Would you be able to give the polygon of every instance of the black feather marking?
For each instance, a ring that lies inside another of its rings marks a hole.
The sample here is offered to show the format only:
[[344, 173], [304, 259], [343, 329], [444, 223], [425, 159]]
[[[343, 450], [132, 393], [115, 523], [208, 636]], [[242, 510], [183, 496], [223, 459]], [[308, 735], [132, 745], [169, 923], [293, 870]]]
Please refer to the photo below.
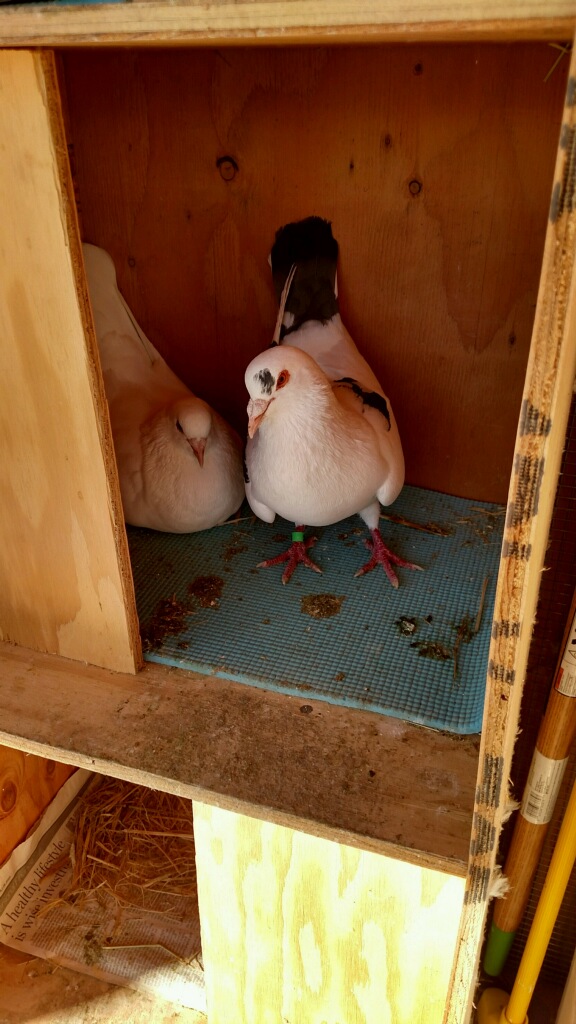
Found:
[[391, 427], [390, 416], [386, 400], [383, 396], [376, 392], [363, 390], [359, 383], [352, 378], [346, 377], [335, 381], [334, 384], [341, 384], [349, 386], [355, 395], [360, 398], [363, 404], [373, 408], [380, 412], [386, 420], [388, 425], [388, 431]]
[[244, 480], [247, 485], [250, 481], [247, 464], [246, 457], [246, 451], [244, 448], [243, 461]]
[[258, 372], [254, 377], [255, 381], [259, 381], [263, 393], [271, 395], [273, 387], [275, 383], [275, 379], [270, 370], [266, 368]]
[[282, 329], [281, 337], [297, 330], [309, 319], [327, 323], [338, 311], [338, 304], [335, 292], [335, 284], [338, 255], [338, 243], [333, 237], [330, 222], [318, 217], [310, 217], [304, 220], [286, 225], [277, 231], [271, 254], [271, 261], [274, 284], [278, 302], [291, 268], [296, 263], [297, 269], [285, 306], [285, 311], [291, 313], [294, 319], [290, 327]]

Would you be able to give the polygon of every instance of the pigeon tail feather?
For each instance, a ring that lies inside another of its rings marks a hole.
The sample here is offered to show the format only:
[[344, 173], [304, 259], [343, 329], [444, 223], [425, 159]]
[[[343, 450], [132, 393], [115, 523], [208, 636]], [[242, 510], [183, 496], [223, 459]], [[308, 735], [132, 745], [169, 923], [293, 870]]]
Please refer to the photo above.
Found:
[[[275, 289], [281, 307], [284, 299], [284, 328], [281, 333], [281, 338], [296, 330], [307, 321], [314, 320], [326, 323], [339, 312], [336, 290], [336, 272], [338, 256], [338, 243], [333, 237], [330, 222], [314, 215], [300, 222], [287, 224], [277, 231], [270, 258]], [[296, 269], [292, 283], [285, 298], [283, 294], [289, 275], [295, 265]]]

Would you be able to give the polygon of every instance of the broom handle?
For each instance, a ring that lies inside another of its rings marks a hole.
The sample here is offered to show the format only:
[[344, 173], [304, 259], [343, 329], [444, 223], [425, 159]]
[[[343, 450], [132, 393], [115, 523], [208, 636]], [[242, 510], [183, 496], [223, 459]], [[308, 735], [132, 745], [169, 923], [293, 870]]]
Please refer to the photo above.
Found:
[[541, 894], [518, 970], [509, 1001], [502, 1016], [502, 1021], [508, 1024], [525, 1024], [527, 1011], [570, 877], [576, 858], [576, 781], [573, 786]]
[[533, 879], [537, 868], [576, 730], [576, 593], [575, 589], [552, 687], [544, 716], [541, 723], [520, 811], [516, 819], [513, 836], [503, 871], [510, 885], [510, 892], [496, 901], [484, 959], [484, 970], [495, 977], [501, 972], [527, 904]]

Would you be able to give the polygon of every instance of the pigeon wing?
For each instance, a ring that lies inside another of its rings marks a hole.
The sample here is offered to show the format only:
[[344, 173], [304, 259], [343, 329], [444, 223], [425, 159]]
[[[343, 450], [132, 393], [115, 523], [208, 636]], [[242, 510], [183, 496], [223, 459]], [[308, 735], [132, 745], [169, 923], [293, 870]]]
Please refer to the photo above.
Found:
[[185, 393], [189, 390], [173, 372], [137, 322], [118, 288], [115, 266], [111, 257], [104, 249], [88, 243], [82, 243], [86, 274], [103, 372], [112, 396], [123, 383], [131, 382], [145, 391], [150, 390], [157, 395], [161, 389], [169, 393]]

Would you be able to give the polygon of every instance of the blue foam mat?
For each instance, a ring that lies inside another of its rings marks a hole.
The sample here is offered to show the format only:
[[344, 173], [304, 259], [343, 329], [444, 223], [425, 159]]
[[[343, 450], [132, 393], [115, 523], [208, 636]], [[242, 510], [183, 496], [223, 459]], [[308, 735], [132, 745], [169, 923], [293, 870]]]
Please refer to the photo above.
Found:
[[[380, 567], [358, 579], [353, 573], [370, 558], [364, 542], [368, 532], [359, 516], [312, 532], [319, 538], [309, 554], [324, 571], [321, 576], [300, 565], [286, 587], [281, 584], [282, 566], [257, 569], [257, 563], [288, 548], [293, 525], [277, 518], [272, 527], [253, 518], [246, 504], [238, 515], [239, 521], [196, 534], [176, 535], [129, 527], [128, 534], [137, 601], [147, 660], [198, 671], [268, 689], [392, 715], [420, 725], [463, 734], [481, 731], [491, 621], [504, 521], [502, 506], [460, 499], [407, 485], [392, 507], [382, 512], [444, 533], [426, 532], [382, 519], [380, 529], [389, 548], [423, 567], [423, 573], [399, 568], [400, 588], [394, 591]], [[158, 609], [167, 598], [177, 613], [170, 633], [162, 627]], [[474, 632], [486, 577], [488, 581], [479, 630]], [[316, 605], [322, 617], [312, 616]]]

